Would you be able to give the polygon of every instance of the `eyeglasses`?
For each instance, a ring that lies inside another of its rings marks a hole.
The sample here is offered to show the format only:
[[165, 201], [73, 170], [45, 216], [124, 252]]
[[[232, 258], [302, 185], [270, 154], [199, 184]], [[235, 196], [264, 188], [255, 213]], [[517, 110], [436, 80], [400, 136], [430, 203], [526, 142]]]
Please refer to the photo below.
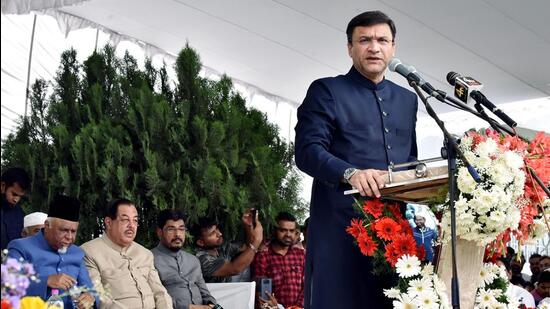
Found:
[[131, 219], [125, 217], [116, 219], [124, 225], [130, 225], [130, 223], [131, 223], [136, 226], [139, 226], [139, 223], [138, 218]]
[[393, 40], [390, 39], [386, 37], [375, 38], [367, 37], [362, 37], [358, 39], [360, 40], [355, 41], [360, 45], [365, 46], [369, 45], [375, 41], [380, 45], [383, 46], [387, 46], [393, 43]]
[[187, 228], [185, 227], [176, 228], [174, 227], [167, 227], [166, 229], [165, 227], [165, 232], [171, 234], [173, 234], [177, 232], [181, 233], [185, 233], [187, 230]]

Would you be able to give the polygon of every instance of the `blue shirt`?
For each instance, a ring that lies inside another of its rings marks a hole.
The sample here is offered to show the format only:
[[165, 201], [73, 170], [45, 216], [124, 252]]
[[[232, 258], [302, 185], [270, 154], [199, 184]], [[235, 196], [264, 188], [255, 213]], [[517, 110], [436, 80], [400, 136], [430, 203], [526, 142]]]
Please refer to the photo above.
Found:
[[413, 230], [414, 237], [418, 245], [423, 245], [425, 249], [426, 257], [425, 255], [425, 260], [432, 262], [434, 253], [433, 250], [433, 245], [437, 238], [437, 231], [426, 227], [422, 229], [415, 227]]
[[[36, 274], [40, 281], [38, 282], [31, 282], [27, 290], [27, 296], [38, 296], [46, 301], [51, 295], [51, 289], [47, 285], [48, 276], [63, 273], [69, 275], [77, 280], [77, 286], [85, 286], [91, 289], [93, 286], [83, 260], [84, 256], [84, 251], [74, 244], [70, 246], [65, 254], [61, 254], [51, 248], [44, 237], [44, 229], [40, 232], [33, 236], [21, 239], [11, 241], [8, 245], [8, 256], [17, 259], [22, 259], [33, 264]], [[69, 297], [64, 297], [64, 308], [74, 308]], [[64, 290], [59, 290], [60, 294], [64, 293]]]

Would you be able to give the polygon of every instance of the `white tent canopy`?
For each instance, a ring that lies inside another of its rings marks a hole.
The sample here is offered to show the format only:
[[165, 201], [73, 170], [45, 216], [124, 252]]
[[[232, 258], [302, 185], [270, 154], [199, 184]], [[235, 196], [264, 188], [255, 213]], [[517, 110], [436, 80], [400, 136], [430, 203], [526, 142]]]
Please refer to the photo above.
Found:
[[[395, 0], [363, 1], [353, 0], [343, 1], [237, 0], [229, 1], [153, 0], [2, 0], [2, 138], [14, 128], [16, 116], [24, 114], [27, 69], [34, 12], [38, 12], [30, 74], [32, 80], [37, 77], [51, 79], [58, 65], [60, 52], [73, 45], [82, 59], [89, 55], [96, 45], [100, 47], [109, 41], [123, 50], [127, 48], [139, 59], [149, 55], [157, 65], [164, 60], [169, 64], [187, 42], [199, 52], [204, 66], [203, 74], [214, 78], [223, 72], [232, 77], [239, 90], [247, 97], [249, 104], [267, 113], [269, 119], [281, 127], [281, 135], [289, 140], [294, 139], [295, 110], [302, 100], [309, 84], [316, 78], [346, 73], [352, 65], [346, 50], [345, 28], [349, 19], [362, 11], [376, 9], [382, 10], [395, 20], [397, 27], [397, 57], [408, 64], [413, 64], [423, 76], [437, 88], [452, 93], [445, 79], [447, 72], [454, 71], [477, 78], [485, 83], [484, 93], [518, 122], [520, 126], [549, 131], [550, 104], [550, 28], [548, 24], [550, 0], [515, 1], [511, 0], [456, 1], [440, 0], [417, 1]], [[419, 113], [418, 134], [421, 159], [438, 155], [441, 135], [422, 107]], [[463, 112], [456, 112], [446, 105], [434, 102], [435, 109], [447, 120], [452, 131], [458, 134], [471, 127], [486, 126]], [[389, 78], [407, 87], [403, 77], [388, 72]], [[304, 198], [308, 198], [308, 185], [306, 180]]]

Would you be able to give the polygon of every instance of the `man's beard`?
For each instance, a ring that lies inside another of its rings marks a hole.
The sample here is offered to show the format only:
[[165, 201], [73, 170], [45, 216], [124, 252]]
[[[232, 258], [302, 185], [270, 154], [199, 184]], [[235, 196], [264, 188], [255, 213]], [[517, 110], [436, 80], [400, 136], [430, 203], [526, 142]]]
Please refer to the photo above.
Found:
[[293, 245], [294, 243], [293, 239], [292, 241], [291, 239], [288, 244], [283, 241], [284, 240], [280, 240], [277, 238], [275, 238], [272, 240], [282, 247], [289, 247]]
[[66, 253], [68, 249], [68, 247], [64, 246], [60, 248], [56, 251], [60, 254], [66, 254]]
[[[178, 238], [173, 240], [167, 245], [169, 246], [167, 246], [171, 251], [176, 252], [180, 251], [183, 246], [183, 240]], [[179, 240], [181, 241], [181, 245], [179, 246], [174, 246], [170, 244], [173, 242], [174, 242], [174, 240]]]

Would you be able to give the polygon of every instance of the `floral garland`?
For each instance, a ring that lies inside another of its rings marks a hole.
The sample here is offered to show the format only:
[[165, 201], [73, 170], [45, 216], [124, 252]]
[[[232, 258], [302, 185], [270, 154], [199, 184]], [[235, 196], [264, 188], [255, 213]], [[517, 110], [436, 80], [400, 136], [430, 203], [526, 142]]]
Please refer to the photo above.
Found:
[[356, 198], [355, 204], [359, 210], [363, 213], [365, 219], [352, 219], [351, 225], [345, 230], [355, 238], [360, 250], [364, 255], [373, 257], [373, 272], [377, 274], [389, 272], [397, 264], [398, 258], [404, 255], [414, 255], [423, 260], [425, 255], [424, 246], [417, 246], [412, 229], [407, 221], [401, 216], [399, 205], [394, 203], [384, 203], [378, 199], [362, 201]]
[[485, 263], [481, 269], [478, 284], [478, 289], [476, 295], [476, 297], [474, 309], [512, 308], [516, 309], [520, 307], [520, 302], [516, 299], [508, 295], [507, 291], [510, 284], [504, 266], [500, 266], [492, 263]]

